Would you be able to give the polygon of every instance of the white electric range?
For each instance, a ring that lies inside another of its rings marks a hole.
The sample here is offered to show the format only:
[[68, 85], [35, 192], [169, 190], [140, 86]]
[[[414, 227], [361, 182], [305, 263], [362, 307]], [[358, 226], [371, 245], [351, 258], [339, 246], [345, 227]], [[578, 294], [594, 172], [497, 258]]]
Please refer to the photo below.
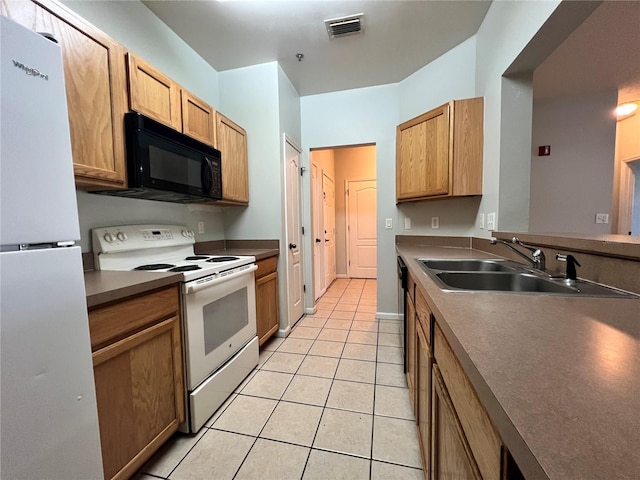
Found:
[[256, 268], [254, 256], [198, 255], [194, 253], [195, 234], [184, 226], [164, 225], [128, 225], [92, 229], [92, 235], [95, 269], [100, 270], [167, 272], [177, 272], [182, 276], [181, 303], [188, 417], [181, 430], [196, 432], [258, 364], [258, 340], [256, 334], [255, 273]]

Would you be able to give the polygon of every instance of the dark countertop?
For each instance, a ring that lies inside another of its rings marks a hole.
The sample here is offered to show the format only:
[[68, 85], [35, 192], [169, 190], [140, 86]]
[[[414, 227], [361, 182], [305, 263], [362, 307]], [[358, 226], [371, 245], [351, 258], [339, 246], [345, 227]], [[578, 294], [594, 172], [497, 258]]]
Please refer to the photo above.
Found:
[[511, 452], [526, 478], [573, 479], [640, 479], [640, 456], [637, 452], [640, 441], [640, 299], [579, 297], [489, 292], [443, 292], [414, 259], [418, 257], [441, 258], [492, 258], [488, 253], [467, 248], [431, 247], [400, 244], [396, 246], [478, 394], [506, 446]]
[[236, 248], [230, 249], [217, 249], [213, 250], [207, 249], [197, 249], [197, 254], [224, 255], [229, 255], [231, 256], [236, 255], [240, 256], [244, 255], [249, 256], [255, 256], [257, 261], [279, 255], [279, 249], [266, 249], [248, 248], [244, 249]]
[[132, 271], [87, 271], [84, 275], [87, 304], [89, 308], [95, 307], [110, 302], [123, 299], [127, 297], [135, 295], [180, 282], [182, 278], [181, 273], [167, 273]]

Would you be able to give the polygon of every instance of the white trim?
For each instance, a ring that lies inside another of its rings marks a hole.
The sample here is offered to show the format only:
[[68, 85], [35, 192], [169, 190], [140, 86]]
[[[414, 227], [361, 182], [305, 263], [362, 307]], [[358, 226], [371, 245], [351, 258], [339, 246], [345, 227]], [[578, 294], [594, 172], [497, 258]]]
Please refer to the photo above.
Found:
[[347, 274], [336, 274], [336, 279], [346, 279], [351, 278], [347, 276]]
[[311, 308], [307, 307], [304, 309], [304, 313], [307, 315], [313, 315], [316, 313], [317, 309], [317, 305], [312, 306]]
[[380, 320], [403, 320], [403, 316], [402, 314], [394, 313], [376, 312], [375, 317]]
[[291, 328], [292, 327], [288, 326], [284, 329], [280, 329], [276, 332], [275, 336], [280, 338], [284, 338], [288, 337], [291, 332]]

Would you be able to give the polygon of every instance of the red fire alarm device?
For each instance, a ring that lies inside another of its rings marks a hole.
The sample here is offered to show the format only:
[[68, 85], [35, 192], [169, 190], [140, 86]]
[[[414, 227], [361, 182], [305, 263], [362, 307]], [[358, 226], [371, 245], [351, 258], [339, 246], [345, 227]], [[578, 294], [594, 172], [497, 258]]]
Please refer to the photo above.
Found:
[[538, 156], [549, 156], [550, 154], [550, 145], [545, 145], [543, 146], [539, 146], [538, 149]]

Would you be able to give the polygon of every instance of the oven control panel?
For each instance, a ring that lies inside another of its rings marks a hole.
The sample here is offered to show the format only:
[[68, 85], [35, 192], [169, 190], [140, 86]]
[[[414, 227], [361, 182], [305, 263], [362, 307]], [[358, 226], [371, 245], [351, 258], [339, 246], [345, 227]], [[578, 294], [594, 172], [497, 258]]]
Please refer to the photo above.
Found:
[[195, 244], [195, 233], [191, 230], [184, 226], [158, 225], [131, 225], [127, 226], [115, 226], [96, 228], [92, 230], [92, 244], [94, 255], [101, 253], [113, 253], [153, 248], [172, 247], [191, 245]]

